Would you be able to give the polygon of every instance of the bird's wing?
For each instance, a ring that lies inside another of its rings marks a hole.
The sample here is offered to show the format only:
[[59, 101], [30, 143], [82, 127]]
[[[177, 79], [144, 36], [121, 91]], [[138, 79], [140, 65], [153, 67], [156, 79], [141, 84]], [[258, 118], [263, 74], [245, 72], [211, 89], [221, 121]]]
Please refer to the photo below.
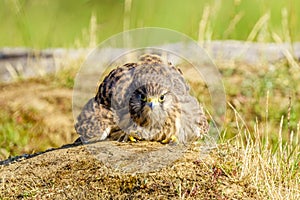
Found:
[[[125, 93], [124, 89], [125, 90], [131, 82], [135, 67], [137, 66], [137, 63], [127, 63], [126, 65], [120, 66], [113, 70], [105, 77], [103, 81], [100, 85], [98, 89], [98, 91], [95, 97], [95, 101], [109, 108], [113, 107], [112, 106], [112, 101], [114, 97], [118, 94], [118, 97], [120, 97], [123, 95], [119, 95]], [[114, 99], [119, 102], [122, 100], [120, 99]]]
[[182, 97], [179, 99], [180, 105], [180, 115], [177, 120], [179, 120], [181, 125], [178, 130], [177, 134], [178, 140], [184, 143], [185, 142], [194, 141], [199, 138], [201, 138], [208, 133], [209, 127], [205, 114], [201, 105], [199, 105], [198, 101], [192, 96], [189, 95]]
[[[122, 96], [119, 94], [125, 93], [126, 84], [130, 84], [131, 74], [135, 67], [137, 63], [128, 63], [113, 70], [106, 76], [101, 84], [95, 97], [90, 99], [85, 105], [77, 119], [77, 124], [76, 122], [75, 128], [78, 134], [81, 135], [81, 139], [84, 143], [89, 142], [104, 140], [109, 137], [113, 136], [113, 138], [121, 137], [121, 131], [117, 124], [116, 120], [118, 120], [116, 114], [115, 109], [112, 108], [112, 103], [117, 101], [122, 102], [121, 100], [115, 99]], [[121, 91], [117, 91], [117, 96], [116, 91], [118, 86], [122, 86]], [[111, 135], [111, 133], [120, 133], [120, 134], [115, 134]]]
[[77, 119], [77, 123], [75, 124], [75, 128], [77, 132], [81, 137], [82, 142], [84, 143], [103, 140], [107, 138], [112, 130], [114, 129], [118, 129], [115, 124], [114, 121], [114, 115], [112, 111], [105, 106], [96, 102], [94, 98], [91, 98], [87, 103], [82, 110], [80, 114]]

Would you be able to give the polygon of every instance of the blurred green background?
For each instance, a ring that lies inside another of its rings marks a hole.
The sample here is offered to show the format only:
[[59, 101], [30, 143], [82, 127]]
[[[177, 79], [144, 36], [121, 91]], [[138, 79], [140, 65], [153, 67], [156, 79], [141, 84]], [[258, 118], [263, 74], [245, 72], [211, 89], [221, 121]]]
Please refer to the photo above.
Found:
[[[300, 37], [300, 28], [298, 22], [300, 18], [300, 13], [295, 9], [300, 8], [300, 1], [294, 0], [289, 0], [285, 1], [279, 0], [191, 0], [184, 1], [178, 0], [84, 0], [3, 0], [0, 3], [0, 25], [1, 29], [0, 34], [0, 46], [25, 46], [37, 48], [62, 47], [85, 47], [90, 45], [91, 37], [95, 37], [93, 41], [98, 43], [117, 33], [127, 29], [137, 28], [151, 26], [168, 28], [176, 30], [186, 34], [194, 39], [213, 40], [220, 40], [229, 39], [268, 42], [274, 42], [274, 37], [280, 38], [284, 41], [299, 41]], [[91, 18], [93, 21], [93, 25], [91, 28]]]
[[[208, 40], [240, 40], [252, 42], [273, 42], [278, 43], [300, 41], [300, 23], [299, 0], [187, 0], [39, 0], [0, 0], [0, 47], [18, 47], [23, 46], [36, 49], [55, 48], [81, 48], [94, 47], [99, 43], [115, 34], [129, 29], [147, 27], [159, 27], [172, 29], [186, 34], [195, 40], [201, 41]], [[72, 90], [76, 74], [84, 60], [85, 54], [74, 60], [66, 58], [58, 69], [64, 69], [54, 74], [43, 75], [34, 79], [23, 79], [22, 74], [16, 77], [13, 83], [0, 83], [0, 160], [10, 156], [39, 151], [73, 142], [78, 136], [75, 132], [72, 114]], [[220, 69], [226, 90], [227, 100], [245, 120], [245, 125], [255, 139], [258, 134], [261, 140], [275, 144], [275, 149], [278, 141], [287, 141], [295, 135], [296, 147], [300, 138], [300, 123], [299, 119], [300, 97], [299, 59], [291, 57], [290, 59], [283, 59], [275, 63], [262, 63], [256, 66], [245, 63], [234, 61], [216, 63]], [[224, 131], [224, 138], [230, 138], [241, 133], [240, 127], [236, 123], [236, 114], [235, 110], [228, 109]], [[200, 97], [210, 98], [209, 93]], [[259, 133], [257, 129], [258, 126], [262, 127]], [[20, 64], [21, 69], [27, 67]], [[44, 105], [43, 110], [40, 105]], [[196, 86], [200, 89], [206, 89]]]

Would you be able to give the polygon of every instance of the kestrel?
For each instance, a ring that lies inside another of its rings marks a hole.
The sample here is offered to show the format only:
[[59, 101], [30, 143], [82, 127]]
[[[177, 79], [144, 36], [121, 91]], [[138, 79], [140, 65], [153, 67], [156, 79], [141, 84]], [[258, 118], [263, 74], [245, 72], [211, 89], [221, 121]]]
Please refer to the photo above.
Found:
[[128, 63], [118, 67], [110, 72], [99, 86], [97, 94], [87, 102], [77, 119], [75, 127], [83, 142], [85, 143], [109, 139], [121, 141], [134, 141], [139, 140], [158, 141], [164, 143], [175, 142], [184, 143], [196, 140], [208, 132], [209, 126], [202, 108], [196, 99], [190, 95], [190, 89], [184, 78], [180, 69], [174, 66], [169, 62], [163, 60], [161, 56], [153, 54], [146, 54], [139, 57], [139, 61], [132, 63]]

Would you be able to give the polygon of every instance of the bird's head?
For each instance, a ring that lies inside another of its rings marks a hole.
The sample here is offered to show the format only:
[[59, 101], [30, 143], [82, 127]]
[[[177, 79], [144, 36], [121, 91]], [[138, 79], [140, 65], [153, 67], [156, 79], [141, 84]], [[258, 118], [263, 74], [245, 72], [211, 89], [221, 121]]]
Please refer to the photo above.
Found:
[[130, 100], [129, 106], [131, 117], [134, 121], [136, 123], [140, 126], [145, 127], [153, 126], [159, 124], [163, 124], [165, 119], [168, 115], [168, 111], [173, 108], [174, 100], [173, 96], [170, 91], [156, 83], [150, 83], [152, 84], [147, 84], [135, 90]]

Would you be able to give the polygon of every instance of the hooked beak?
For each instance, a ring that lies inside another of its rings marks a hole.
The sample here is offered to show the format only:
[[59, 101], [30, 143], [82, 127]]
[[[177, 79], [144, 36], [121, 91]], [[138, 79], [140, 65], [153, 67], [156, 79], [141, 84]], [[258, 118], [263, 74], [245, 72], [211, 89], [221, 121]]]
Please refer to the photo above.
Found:
[[159, 104], [158, 99], [159, 98], [148, 98], [147, 100], [147, 104], [151, 109], [152, 111], [154, 107]]

